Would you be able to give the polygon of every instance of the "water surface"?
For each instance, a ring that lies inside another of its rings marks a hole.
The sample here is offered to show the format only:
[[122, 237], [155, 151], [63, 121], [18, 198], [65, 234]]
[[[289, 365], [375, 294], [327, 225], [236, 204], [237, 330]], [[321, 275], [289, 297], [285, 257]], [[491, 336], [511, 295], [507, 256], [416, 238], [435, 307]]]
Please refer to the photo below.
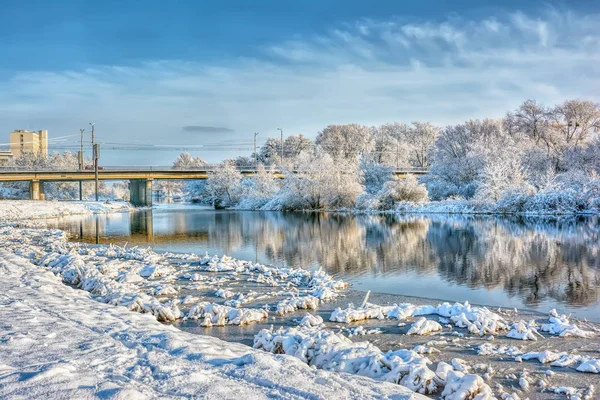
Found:
[[452, 216], [444, 215], [411, 215], [407, 216], [235, 211], [216, 211], [205, 207], [182, 205], [159, 205], [154, 210], [92, 216], [73, 216], [51, 220], [54, 226], [70, 232], [72, 239], [93, 243], [112, 243], [133, 246], [151, 246], [159, 251], [223, 254], [268, 264], [310, 268], [322, 267], [336, 277], [352, 282], [354, 289], [456, 301], [468, 300], [472, 303], [533, 309], [544, 312], [554, 308], [600, 322], [600, 225], [597, 217], [573, 217], [551, 218]]

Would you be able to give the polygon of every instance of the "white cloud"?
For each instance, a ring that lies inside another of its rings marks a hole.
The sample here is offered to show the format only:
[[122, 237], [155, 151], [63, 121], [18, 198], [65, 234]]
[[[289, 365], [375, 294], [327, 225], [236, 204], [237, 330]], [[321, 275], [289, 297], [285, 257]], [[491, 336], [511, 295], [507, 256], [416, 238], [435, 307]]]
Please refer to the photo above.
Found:
[[[208, 65], [175, 60], [156, 60], [136, 66], [92, 66], [86, 69], [57, 72], [22, 72], [0, 83], [0, 131], [6, 132], [19, 127], [48, 128], [57, 134], [76, 132], [92, 119], [97, 123], [99, 136], [103, 141], [161, 143], [198, 142], [198, 136], [185, 136], [180, 127], [190, 125], [232, 127], [242, 143], [250, 139], [253, 131], [261, 132], [261, 140], [277, 135], [276, 127], [283, 127], [287, 133], [303, 133], [313, 137], [326, 124], [352, 122], [375, 124], [390, 121], [428, 120], [441, 125], [460, 122], [469, 118], [499, 117], [526, 99], [533, 98], [548, 104], [572, 97], [599, 98], [600, 33], [595, 30], [598, 15], [582, 16], [550, 10], [537, 17], [516, 13], [473, 21], [450, 20], [442, 22], [403, 23], [394, 19], [383, 21], [364, 20], [332, 29], [329, 35], [296, 38], [261, 50], [254, 59], [231, 60], [221, 65]], [[221, 158], [224, 154], [211, 153], [204, 156], [214, 159]]]

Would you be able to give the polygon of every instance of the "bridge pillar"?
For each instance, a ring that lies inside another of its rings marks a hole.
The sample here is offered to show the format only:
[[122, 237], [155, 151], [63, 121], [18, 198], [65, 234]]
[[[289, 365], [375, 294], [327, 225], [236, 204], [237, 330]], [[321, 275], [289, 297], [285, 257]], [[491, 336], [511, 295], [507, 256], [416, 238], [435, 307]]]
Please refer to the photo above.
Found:
[[33, 200], [43, 200], [45, 196], [44, 189], [44, 183], [38, 180], [31, 180], [29, 189], [30, 195], [30, 199]]
[[152, 179], [130, 179], [130, 201], [133, 205], [138, 206], [152, 206]]

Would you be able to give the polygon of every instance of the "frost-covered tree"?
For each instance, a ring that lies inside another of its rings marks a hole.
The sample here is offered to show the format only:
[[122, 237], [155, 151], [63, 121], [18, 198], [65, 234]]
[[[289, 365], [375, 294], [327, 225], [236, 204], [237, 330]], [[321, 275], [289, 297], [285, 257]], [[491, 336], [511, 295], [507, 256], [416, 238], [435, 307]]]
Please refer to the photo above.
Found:
[[246, 156], [239, 156], [232, 160], [232, 161], [236, 167], [246, 168], [254, 166], [254, 159], [250, 157]]
[[513, 140], [507, 136], [505, 146], [506, 147], [494, 146], [493, 152], [486, 153], [483, 168], [480, 170], [477, 185], [476, 197], [479, 201], [496, 203], [508, 193], [521, 192], [530, 192], [530, 189], [526, 182], [526, 175], [521, 163], [521, 154], [513, 143], [508, 143]]
[[436, 154], [428, 175], [425, 179], [430, 196], [434, 199], [441, 199], [453, 196], [460, 196], [466, 198], [471, 198], [476, 194], [480, 174], [485, 166], [486, 155], [491, 154], [497, 149], [503, 147], [507, 137], [503, 134], [502, 121], [486, 119], [484, 120], [471, 120], [461, 124], [446, 127], [439, 137], [436, 143]]
[[220, 163], [216, 170], [209, 172], [206, 186], [206, 190], [212, 198], [215, 207], [220, 208], [234, 205], [239, 201], [240, 189], [240, 183], [242, 179], [242, 175], [236, 167], [230, 162]]
[[335, 161], [329, 154], [322, 150], [318, 150], [313, 153], [305, 153], [300, 155], [298, 163], [305, 166], [299, 173], [289, 172], [287, 173], [280, 191], [274, 199], [264, 206], [269, 209], [298, 210], [311, 209], [335, 209], [353, 206], [357, 196], [365, 189], [362, 185], [362, 172], [358, 166], [358, 162], [342, 159]]
[[184, 152], [177, 157], [173, 163], [173, 168], [177, 169], [178, 168], [186, 168], [201, 167], [207, 163], [199, 156], [193, 157], [190, 153]]
[[371, 161], [367, 159], [363, 159], [361, 162], [360, 167], [362, 171], [365, 190], [368, 194], [374, 195], [380, 191], [385, 183], [394, 179], [392, 172], [394, 168]]
[[410, 147], [410, 159], [413, 166], [421, 168], [429, 168], [434, 157], [435, 147], [436, 140], [440, 133], [440, 129], [429, 122], [421, 122], [415, 121], [405, 134], [407, 143]]
[[18, 168], [23, 169], [47, 169], [51, 168], [50, 160], [48, 156], [39, 153], [27, 152], [23, 152], [19, 157], [12, 160], [9, 164], [9, 166]]
[[305, 152], [312, 152], [314, 149], [314, 142], [310, 139], [301, 134], [299, 135], [292, 135], [287, 137], [284, 141], [284, 157], [287, 162], [292, 162], [301, 154]]
[[428, 201], [428, 191], [424, 184], [420, 184], [414, 175], [410, 174], [403, 179], [396, 179], [386, 182], [378, 194], [379, 206], [380, 209], [393, 209], [398, 203], [406, 201], [409, 202], [423, 202]]
[[406, 143], [406, 134], [409, 129], [406, 124], [398, 123], [387, 123], [378, 127], [372, 128], [374, 139], [374, 146], [373, 150], [370, 154], [370, 160], [383, 165], [400, 167], [409, 165], [409, 154], [410, 150]]
[[245, 178], [241, 181], [240, 188], [240, 202], [236, 207], [243, 209], [259, 209], [276, 195], [280, 188], [279, 179], [275, 177], [275, 173], [273, 169], [268, 169], [260, 163], [257, 168], [257, 172], [253, 176]]
[[361, 155], [372, 151], [375, 144], [375, 139], [369, 127], [357, 124], [347, 124], [345, 125], [330, 125], [318, 133], [315, 143], [324, 151], [330, 155], [334, 161], [347, 160], [357, 160]]
[[[161, 191], [168, 198], [177, 196], [181, 196], [185, 193], [197, 195], [198, 184], [194, 181], [170, 180], [157, 180], [154, 184], [154, 188]], [[172, 169], [188, 169], [201, 167], [207, 164], [205, 160], [198, 156], [194, 157], [189, 152], [183, 152], [174, 160]]]
[[279, 164], [281, 160], [281, 154], [282, 144], [280, 139], [272, 138], [268, 138], [264, 145], [261, 146], [258, 154], [258, 158], [259, 162], [267, 166], [272, 165]]

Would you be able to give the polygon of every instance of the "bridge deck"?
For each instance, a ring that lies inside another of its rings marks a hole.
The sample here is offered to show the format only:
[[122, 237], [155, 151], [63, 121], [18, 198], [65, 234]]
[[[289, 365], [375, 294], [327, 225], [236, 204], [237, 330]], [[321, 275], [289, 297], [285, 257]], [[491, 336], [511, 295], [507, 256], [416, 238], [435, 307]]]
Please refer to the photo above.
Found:
[[[115, 167], [104, 167], [98, 171], [98, 179], [101, 180], [157, 179], [170, 179], [183, 180], [181, 179], [200, 180], [207, 179], [210, 172], [215, 170], [217, 167], [207, 167], [192, 169], [177, 169], [166, 167], [141, 167], [137, 168], [129, 167], [125, 168]], [[0, 167], [0, 181], [78, 181], [95, 180], [95, 174], [93, 170], [56, 170], [52, 169], [36, 170], [17, 170], [13, 168]], [[422, 175], [428, 172], [422, 169], [406, 169], [397, 169], [393, 171], [394, 175], [401, 177], [409, 174]], [[243, 175], [248, 176], [254, 175], [257, 171], [253, 168], [243, 168], [238, 169]], [[276, 170], [274, 173], [277, 178], [284, 178], [284, 173]], [[298, 174], [301, 170], [291, 171]]]

